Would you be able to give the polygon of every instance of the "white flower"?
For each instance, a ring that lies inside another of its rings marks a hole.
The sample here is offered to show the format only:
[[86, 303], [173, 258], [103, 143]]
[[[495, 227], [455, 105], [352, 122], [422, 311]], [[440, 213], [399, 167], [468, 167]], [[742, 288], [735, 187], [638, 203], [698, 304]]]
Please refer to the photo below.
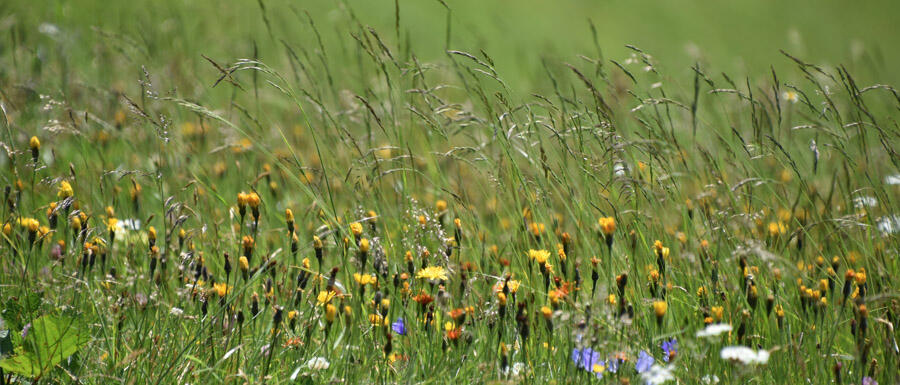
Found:
[[616, 176], [623, 177], [625, 176], [626, 172], [625, 166], [621, 163], [617, 162], [614, 166], [614, 173]]
[[702, 382], [705, 384], [717, 384], [721, 381], [720, 380], [716, 375], [711, 375], [707, 374], [702, 378]]
[[869, 196], [859, 196], [855, 197], [853, 201], [856, 208], [872, 207], [876, 207], [878, 202], [876, 198]]
[[180, 316], [183, 314], [183, 310], [179, 308], [175, 307], [174, 307], [170, 309], [170, 314], [176, 316]]
[[306, 367], [312, 370], [317, 371], [326, 370], [330, 367], [330, 363], [323, 357], [314, 357], [306, 362]]
[[783, 98], [791, 103], [795, 103], [798, 101], [799, 97], [798, 93], [795, 91], [786, 91], [782, 94]]
[[525, 368], [525, 367], [524, 363], [520, 362], [518, 362], [509, 367], [508, 366], [504, 372], [505, 375], [508, 375], [513, 378], [518, 378], [522, 373]]
[[646, 384], [658, 385], [670, 380], [674, 380], [674, 375], [673, 377], [671, 366], [667, 366], [653, 365], [649, 370], [641, 374], [642, 378]]
[[740, 362], [745, 365], [766, 364], [769, 358], [769, 352], [765, 350], [756, 350], [743, 346], [729, 346], [722, 349], [720, 353], [720, 357], [725, 360]]
[[728, 324], [710, 324], [703, 329], [696, 332], [696, 337], [714, 337], [724, 333], [732, 331], [732, 326]]
[[900, 185], [900, 174], [896, 174], [894, 175], [890, 175], [885, 177], [884, 182], [885, 184], [892, 185]]

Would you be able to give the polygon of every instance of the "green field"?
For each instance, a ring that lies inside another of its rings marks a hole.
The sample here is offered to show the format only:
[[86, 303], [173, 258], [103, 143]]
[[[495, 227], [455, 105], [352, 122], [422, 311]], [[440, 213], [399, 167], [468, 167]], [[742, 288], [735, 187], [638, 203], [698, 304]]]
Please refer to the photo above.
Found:
[[670, 384], [894, 384], [900, 382], [899, 293], [893, 281], [900, 271], [900, 93], [896, 91], [900, 3], [893, 1], [600, 1], [183, 1], [11, 1], [0, 3], [0, 188], [0, 384], [574, 383]]

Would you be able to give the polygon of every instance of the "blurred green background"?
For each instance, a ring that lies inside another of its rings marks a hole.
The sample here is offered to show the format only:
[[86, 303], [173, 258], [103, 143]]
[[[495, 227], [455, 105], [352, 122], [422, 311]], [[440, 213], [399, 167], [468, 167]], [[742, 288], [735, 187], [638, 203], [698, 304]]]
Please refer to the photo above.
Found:
[[[519, 0], [445, 0], [451, 12], [450, 48], [474, 52], [482, 49], [493, 58], [501, 75], [514, 89], [529, 90], [545, 86], [541, 59], [577, 63], [579, 54], [598, 57], [588, 20], [593, 20], [604, 59], [626, 60], [630, 43], [653, 55], [669, 75], [690, 75], [690, 65], [698, 61], [711, 73], [726, 72], [734, 76], [768, 76], [770, 67], [788, 68], [793, 65], [778, 52], [780, 48], [813, 63], [831, 65], [844, 64], [853, 72], [865, 72], [865, 80], [895, 83], [899, 76], [890, 70], [898, 60], [900, 2], [895, 0], [843, 1], [834, 0], [754, 1], [575, 0], [553, 1]], [[189, 79], [195, 71], [204, 71], [204, 82], [208, 81], [210, 67], [200, 56], [200, 52], [225, 62], [254, 55], [254, 41], [260, 58], [278, 68], [287, 68], [281, 40], [314, 51], [317, 44], [304, 12], [308, 11], [320, 32], [332, 65], [348, 71], [347, 60], [354, 60], [352, 32], [357, 24], [373, 27], [394, 50], [405, 51], [408, 46], [421, 61], [431, 61], [444, 56], [448, 14], [440, 0], [399, 0], [399, 32], [395, 27], [395, 2], [391, 0], [342, 1], [326, 0], [299, 1], [267, 0], [224, 1], [192, 0], [81, 1], [9, 0], [0, 3], [0, 26], [4, 31], [0, 49], [6, 50], [15, 45], [35, 47], [47, 61], [64, 49], [72, 60], [96, 61], [94, 72], [78, 75], [109, 80], [117, 75], [106, 70], [96, 58], [110, 53], [97, 48], [99, 43], [116, 43], [118, 53], [129, 56], [135, 70], [142, 64], [182, 69]], [[39, 32], [42, 22], [58, 27], [57, 38]], [[271, 34], [267, 29], [264, 18], [270, 22]], [[132, 71], [126, 79], [135, 79]]]

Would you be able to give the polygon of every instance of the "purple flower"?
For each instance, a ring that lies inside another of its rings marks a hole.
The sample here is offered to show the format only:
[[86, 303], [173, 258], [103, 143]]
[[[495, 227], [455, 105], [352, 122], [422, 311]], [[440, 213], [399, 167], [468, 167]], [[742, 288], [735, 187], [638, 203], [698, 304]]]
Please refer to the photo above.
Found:
[[654, 363], [654, 358], [647, 353], [647, 352], [642, 350], [639, 354], [638, 358], [636, 362], [636, 371], [639, 373], [643, 373], [647, 371], [651, 368]]
[[393, 323], [392, 324], [392, 330], [396, 333], [400, 335], [406, 335], [406, 331], [405, 323], [402, 317], [400, 317]]
[[622, 361], [622, 360], [616, 357], [610, 357], [610, 358], [607, 362], [607, 366], [606, 370], [610, 372], [611, 373], [617, 373], [619, 366]]
[[[606, 364], [601, 358], [600, 360], [601, 354], [589, 348], [582, 349], [584, 350], [573, 349], [572, 355], [571, 357], [577, 368], [581, 368], [590, 373], [594, 373], [594, 368], [597, 364], [605, 368]], [[596, 373], [597, 378], [602, 378], [603, 371]]]
[[872, 377], [866, 376], [862, 378], [862, 385], [878, 385], [878, 382], [874, 379]]
[[672, 340], [668, 341], [662, 341], [661, 347], [664, 353], [663, 358], [664, 362], [669, 362], [672, 357], [673, 359], [677, 352], [678, 346], [677, 340], [673, 338]]

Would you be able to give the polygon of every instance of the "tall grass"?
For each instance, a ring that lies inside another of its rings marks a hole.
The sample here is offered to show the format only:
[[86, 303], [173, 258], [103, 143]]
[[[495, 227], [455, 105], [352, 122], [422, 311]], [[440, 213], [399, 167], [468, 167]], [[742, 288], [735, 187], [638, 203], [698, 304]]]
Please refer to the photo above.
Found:
[[[206, 31], [193, 30], [190, 13], [142, 36], [97, 26], [92, 47], [74, 44], [71, 36], [42, 27], [55, 52], [34, 51], [33, 28], [20, 28], [0, 57], [4, 148], [3, 250], [0, 265], [3, 330], [0, 353], [7, 360], [55, 345], [27, 343], [28, 326], [44, 314], [76, 319], [90, 337], [77, 351], [36, 376], [18, 373], [3, 365], [2, 383], [320, 383], [601, 382], [572, 360], [573, 350], [591, 349], [603, 355], [603, 382], [646, 382], [634, 367], [643, 350], [680, 383], [862, 382], [865, 376], [887, 385], [898, 381], [896, 273], [900, 128], [895, 121], [900, 98], [893, 86], [866, 82], [878, 68], [818, 65], [784, 50], [769, 74], [731, 75], [707, 70], [708, 63], [667, 70], [650, 52], [625, 44], [622, 55], [604, 56], [596, 24], [579, 32], [597, 44], [577, 57], [541, 56], [539, 69], [525, 78], [507, 78], [490, 52], [455, 49], [454, 5], [440, 2], [442, 56], [420, 60], [406, 30], [404, 7], [392, 8], [394, 25], [379, 29], [366, 25], [366, 15], [342, 2], [337, 8], [350, 22], [337, 27], [297, 8], [274, 8], [264, 1], [239, 6], [268, 40], [243, 42], [223, 25]], [[222, 48], [192, 46], [190, 38], [164, 39], [187, 30], [251, 48], [244, 57], [224, 57]], [[719, 357], [723, 348], [736, 344], [770, 352], [767, 364], [747, 365]], [[709, 323], [731, 324], [732, 332], [710, 338], [695, 335]], [[446, 269], [447, 281], [416, 278], [429, 265]], [[528, 256], [533, 249], [549, 251], [550, 271]], [[255, 224], [253, 208], [239, 192], [259, 195], [259, 223]], [[307, 33], [302, 39], [285, 33], [287, 17]], [[677, 339], [677, 354], [665, 354], [660, 343]], [[391, 329], [398, 317], [406, 320], [404, 336]], [[598, 218], [612, 218], [616, 229], [604, 231]], [[286, 208], [291, 210], [296, 238], [288, 231]], [[360, 284], [359, 274], [376, 276], [376, 284]], [[321, 264], [317, 257], [316, 237], [323, 242]], [[609, 358], [624, 359], [612, 374]], [[35, 153], [29, 148], [32, 135], [41, 142]], [[71, 198], [61, 188], [65, 181], [73, 187]], [[425, 292], [434, 302], [417, 304]]]

